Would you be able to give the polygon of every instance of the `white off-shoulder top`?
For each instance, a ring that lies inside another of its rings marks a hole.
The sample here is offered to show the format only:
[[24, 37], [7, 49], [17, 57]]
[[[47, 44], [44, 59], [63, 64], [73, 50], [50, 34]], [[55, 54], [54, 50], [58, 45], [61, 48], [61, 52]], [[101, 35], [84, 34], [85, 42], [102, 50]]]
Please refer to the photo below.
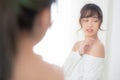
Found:
[[74, 52], [72, 51], [68, 57], [66, 61], [63, 66], [64, 73], [65, 77], [65, 80], [101, 80], [102, 78], [103, 70], [104, 58], [96, 57], [91, 55], [85, 54], [82, 56], [80, 56], [78, 52]]

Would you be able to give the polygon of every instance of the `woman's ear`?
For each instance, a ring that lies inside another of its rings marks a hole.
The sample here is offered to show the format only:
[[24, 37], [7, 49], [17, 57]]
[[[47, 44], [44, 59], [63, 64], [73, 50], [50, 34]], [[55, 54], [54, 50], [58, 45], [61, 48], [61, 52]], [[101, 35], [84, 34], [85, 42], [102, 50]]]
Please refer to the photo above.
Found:
[[79, 17], [79, 22], [80, 24], [81, 20]]
[[79, 18], [79, 23], [81, 26], [81, 18]]
[[79, 19], [79, 23], [82, 29], [82, 25], [80, 17]]

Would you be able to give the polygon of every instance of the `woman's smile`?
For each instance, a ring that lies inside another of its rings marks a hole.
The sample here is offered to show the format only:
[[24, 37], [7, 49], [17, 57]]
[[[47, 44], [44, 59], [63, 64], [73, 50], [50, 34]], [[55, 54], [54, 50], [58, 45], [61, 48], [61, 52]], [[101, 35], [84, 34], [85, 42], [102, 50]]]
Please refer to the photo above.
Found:
[[86, 29], [86, 31], [89, 33], [91, 33], [95, 30], [91, 29]]

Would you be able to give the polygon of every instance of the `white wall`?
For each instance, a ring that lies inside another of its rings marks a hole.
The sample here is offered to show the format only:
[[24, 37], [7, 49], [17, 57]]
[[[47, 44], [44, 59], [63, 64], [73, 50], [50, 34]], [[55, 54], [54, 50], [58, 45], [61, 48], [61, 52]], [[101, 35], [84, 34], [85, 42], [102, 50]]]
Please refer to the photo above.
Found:
[[120, 0], [113, 0], [113, 15], [112, 24], [113, 22], [112, 27], [112, 34], [110, 46], [110, 58], [109, 71], [110, 69], [109, 74], [109, 79], [107, 80], [120, 80]]

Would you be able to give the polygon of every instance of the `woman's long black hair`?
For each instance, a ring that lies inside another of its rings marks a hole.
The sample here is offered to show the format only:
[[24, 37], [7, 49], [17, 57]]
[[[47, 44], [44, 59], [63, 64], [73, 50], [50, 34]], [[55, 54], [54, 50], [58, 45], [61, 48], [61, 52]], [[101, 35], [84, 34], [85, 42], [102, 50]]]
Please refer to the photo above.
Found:
[[16, 52], [16, 46], [17, 48], [16, 43], [19, 30], [20, 31], [25, 30], [30, 31], [32, 29], [35, 15], [39, 12], [41, 12], [46, 8], [51, 6], [51, 3], [55, 0], [0, 0], [0, 80], [10, 80], [12, 73], [12, 67], [14, 63], [13, 62], [15, 58]]

